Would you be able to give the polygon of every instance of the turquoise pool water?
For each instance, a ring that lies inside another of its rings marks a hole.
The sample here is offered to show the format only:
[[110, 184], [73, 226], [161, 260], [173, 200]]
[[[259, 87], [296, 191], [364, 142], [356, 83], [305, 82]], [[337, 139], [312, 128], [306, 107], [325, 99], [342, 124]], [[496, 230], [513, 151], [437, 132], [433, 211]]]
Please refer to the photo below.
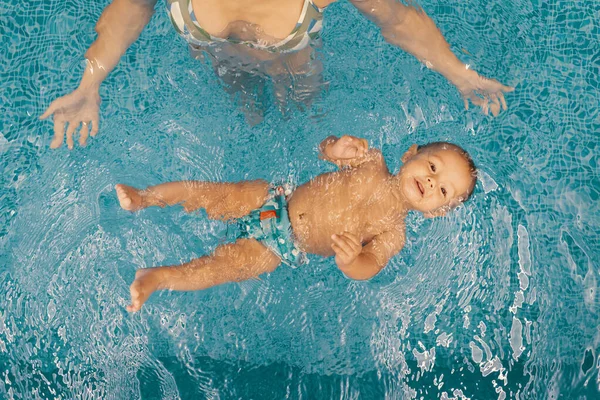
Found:
[[[0, 340], [0, 398], [198, 398], [227, 399], [338, 398], [349, 399], [446, 398], [497, 399], [598, 398], [600, 351], [598, 280], [600, 254], [599, 99], [600, 48], [599, 7], [597, 2], [485, 1], [421, 2], [462, 58], [480, 72], [517, 87], [507, 98], [510, 109], [495, 120], [464, 109], [457, 93], [444, 79], [384, 42], [374, 25], [365, 22], [347, 1], [326, 10], [322, 57], [328, 89], [304, 112], [291, 104], [283, 115], [277, 106], [265, 106], [263, 121], [252, 128], [208, 66], [190, 58], [161, 8], [102, 88], [102, 132], [84, 149], [50, 151], [51, 124], [36, 119], [52, 99], [75, 88], [83, 68], [82, 55], [94, 38], [93, 27], [106, 2], [0, 1]], [[440, 140], [453, 140], [471, 151], [483, 177], [472, 200], [448, 217], [429, 221], [412, 214], [408, 220], [407, 246], [378, 277], [367, 283], [345, 280], [332, 261], [314, 257], [304, 269], [282, 268], [260, 279], [198, 292], [155, 294], [138, 315], [127, 314], [128, 287], [137, 268], [187, 261], [213, 249], [226, 235], [225, 225], [175, 208], [131, 214], [120, 210], [112, 187], [118, 182], [141, 186], [179, 179], [237, 180], [251, 178], [298, 183], [331, 168], [317, 158], [317, 145], [325, 136], [343, 133], [361, 135], [383, 150], [393, 169], [409, 144]], [[274, 95], [267, 89], [262, 100], [269, 105]]]

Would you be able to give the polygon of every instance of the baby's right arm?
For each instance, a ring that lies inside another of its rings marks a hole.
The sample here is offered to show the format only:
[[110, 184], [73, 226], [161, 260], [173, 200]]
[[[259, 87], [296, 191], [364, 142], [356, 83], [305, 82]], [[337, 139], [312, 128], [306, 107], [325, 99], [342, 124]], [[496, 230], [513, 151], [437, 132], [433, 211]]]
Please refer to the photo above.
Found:
[[373, 149], [369, 150], [369, 148], [367, 140], [348, 135], [344, 135], [340, 139], [335, 136], [330, 136], [321, 142], [319, 146], [322, 158], [335, 164], [340, 168], [349, 167], [356, 167], [366, 162], [373, 161], [382, 162], [383, 159], [379, 150]]

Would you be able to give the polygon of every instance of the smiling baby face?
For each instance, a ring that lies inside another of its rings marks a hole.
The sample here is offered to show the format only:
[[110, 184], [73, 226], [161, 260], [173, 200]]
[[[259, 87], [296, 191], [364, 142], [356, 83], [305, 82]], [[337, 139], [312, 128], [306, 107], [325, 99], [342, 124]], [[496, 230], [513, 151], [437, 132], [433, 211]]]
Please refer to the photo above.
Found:
[[467, 153], [459, 147], [448, 143], [435, 143], [421, 148], [414, 146], [403, 156], [404, 165], [400, 171], [400, 189], [410, 208], [422, 212], [427, 216], [443, 215], [444, 210], [453, 208], [469, 197], [475, 185], [476, 177], [473, 163]]

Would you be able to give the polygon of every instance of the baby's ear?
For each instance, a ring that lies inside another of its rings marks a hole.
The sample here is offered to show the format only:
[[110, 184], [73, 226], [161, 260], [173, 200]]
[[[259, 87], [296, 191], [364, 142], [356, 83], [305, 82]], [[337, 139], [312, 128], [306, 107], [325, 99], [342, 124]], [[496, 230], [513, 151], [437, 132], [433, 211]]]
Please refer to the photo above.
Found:
[[423, 215], [426, 219], [427, 218], [441, 217], [446, 215], [447, 211], [445, 208], [439, 208], [439, 209], [432, 211], [428, 212], [424, 212]]
[[404, 154], [401, 158], [402, 163], [405, 164], [414, 156], [417, 154], [418, 150], [418, 146], [415, 144], [413, 144]]

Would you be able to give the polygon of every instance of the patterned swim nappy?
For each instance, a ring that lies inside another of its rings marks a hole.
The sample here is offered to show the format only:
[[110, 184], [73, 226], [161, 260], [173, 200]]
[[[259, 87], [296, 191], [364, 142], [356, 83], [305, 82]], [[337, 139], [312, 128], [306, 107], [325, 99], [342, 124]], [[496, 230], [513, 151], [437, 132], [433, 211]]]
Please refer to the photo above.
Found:
[[294, 268], [306, 262], [306, 256], [297, 246], [294, 239], [291, 225], [288, 214], [286, 196], [290, 191], [285, 189], [283, 186], [269, 188], [269, 197], [262, 207], [239, 219], [237, 223], [240, 232], [237, 238], [252, 238], [261, 242], [281, 258], [282, 262]]

